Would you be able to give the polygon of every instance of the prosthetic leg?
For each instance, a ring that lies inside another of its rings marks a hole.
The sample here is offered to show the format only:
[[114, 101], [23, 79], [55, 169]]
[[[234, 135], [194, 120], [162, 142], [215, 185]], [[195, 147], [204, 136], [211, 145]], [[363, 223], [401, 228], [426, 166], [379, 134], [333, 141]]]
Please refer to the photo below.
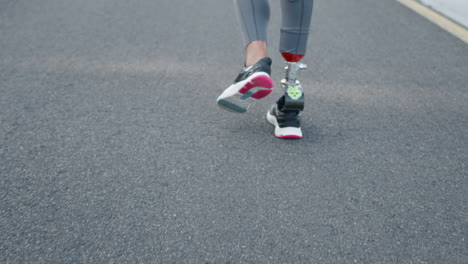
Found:
[[300, 126], [299, 114], [304, 108], [305, 99], [303, 90], [298, 78], [299, 71], [306, 68], [305, 64], [299, 62], [304, 55], [291, 54], [287, 53], [282, 53], [282, 54], [286, 61], [286, 71], [285, 78], [281, 80], [281, 85], [283, 89], [284, 95], [280, 97], [280, 98], [267, 113], [267, 120], [275, 126], [275, 136], [279, 138], [292, 138], [297, 139], [302, 138], [302, 132]]
[[286, 70], [285, 79], [281, 79], [281, 85], [283, 89], [284, 93], [284, 102], [279, 109], [281, 111], [302, 111], [304, 108], [304, 93], [301, 85], [298, 79], [298, 75], [299, 71], [308, 67], [304, 64], [299, 62], [304, 55], [298, 55], [283, 53], [282, 54], [286, 61], [286, 65], [285, 70]]

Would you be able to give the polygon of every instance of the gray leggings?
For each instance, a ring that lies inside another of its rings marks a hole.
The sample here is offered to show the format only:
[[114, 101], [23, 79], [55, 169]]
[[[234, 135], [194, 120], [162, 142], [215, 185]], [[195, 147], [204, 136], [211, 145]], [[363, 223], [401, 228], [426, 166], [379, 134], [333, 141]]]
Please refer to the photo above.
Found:
[[[280, 45], [279, 49], [281, 53], [300, 54], [305, 54], [311, 19], [313, 4], [313, 0], [280, 0], [282, 11], [282, 22], [280, 40]], [[267, 41], [267, 27], [270, 15], [269, 0], [234, 0], [236, 5], [243, 33], [246, 47], [251, 41], [260, 40]]]

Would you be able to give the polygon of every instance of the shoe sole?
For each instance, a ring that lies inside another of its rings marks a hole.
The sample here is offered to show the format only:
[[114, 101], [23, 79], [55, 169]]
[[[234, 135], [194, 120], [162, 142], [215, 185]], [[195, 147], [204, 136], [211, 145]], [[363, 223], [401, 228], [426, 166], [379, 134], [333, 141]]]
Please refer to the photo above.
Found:
[[303, 137], [302, 132], [300, 126], [299, 128], [295, 127], [287, 127], [281, 128], [278, 123], [274, 115], [272, 115], [269, 110], [266, 117], [269, 123], [270, 123], [275, 126], [275, 130], [274, 133], [275, 137], [283, 139], [300, 139]]
[[237, 113], [245, 113], [249, 107], [250, 103], [263, 98], [269, 95], [272, 91], [273, 86], [273, 82], [269, 75], [266, 73], [259, 72], [254, 74], [245, 80], [232, 85], [225, 90], [217, 99], [217, 104], [222, 108], [229, 111]]

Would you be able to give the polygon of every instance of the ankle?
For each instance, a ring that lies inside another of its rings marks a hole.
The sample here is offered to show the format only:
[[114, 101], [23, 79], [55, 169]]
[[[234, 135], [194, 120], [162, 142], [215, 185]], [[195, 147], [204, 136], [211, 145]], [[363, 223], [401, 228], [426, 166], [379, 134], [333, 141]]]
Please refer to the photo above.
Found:
[[246, 65], [244, 66], [248, 67], [253, 65], [258, 62], [261, 58], [267, 57], [267, 46], [265, 41], [259, 41], [261, 40], [257, 41], [254, 41], [250, 43], [249, 44], [246, 48]]

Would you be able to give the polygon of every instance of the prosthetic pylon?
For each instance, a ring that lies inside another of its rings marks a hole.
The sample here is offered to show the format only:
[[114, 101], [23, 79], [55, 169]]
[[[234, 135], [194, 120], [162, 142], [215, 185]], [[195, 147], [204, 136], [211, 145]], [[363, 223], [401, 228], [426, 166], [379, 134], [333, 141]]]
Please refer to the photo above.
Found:
[[302, 111], [304, 108], [304, 93], [301, 85], [298, 79], [298, 75], [299, 71], [308, 67], [304, 64], [299, 62], [305, 55], [292, 54], [288, 53], [282, 53], [282, 55], [286, 61], [286, 65], [285, 69], [286, 71], [285, 78], [281, 80], [281, 84], [283, 88], [284, 94], [284, 104], [280, 105], [279, 111]]

